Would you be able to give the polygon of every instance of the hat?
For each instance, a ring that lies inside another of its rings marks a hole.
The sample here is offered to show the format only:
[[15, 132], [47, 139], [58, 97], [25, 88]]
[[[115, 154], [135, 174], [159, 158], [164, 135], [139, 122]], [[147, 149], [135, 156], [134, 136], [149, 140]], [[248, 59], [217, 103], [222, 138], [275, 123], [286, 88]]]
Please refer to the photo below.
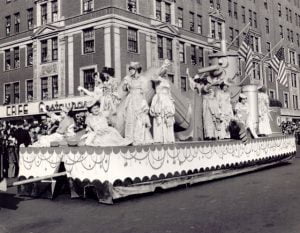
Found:
[[141, 68], [141, 66], [139, 62], [130, 62], [129, 67], [129, 69], [137, 69]]
[[97, 102], [101, 103], [100, 102], [99, 100], [95, 98], [92, 98], [88, 100], [86, 104], [86, 107], [89, 108], [93, 107]]
[[244, 94], [242, 93], [238, 96], [242, 99], [247, 99], [247, 96]]
[[61, 111], [67, 113], [69, 113], [72, 109], [72, 107], [68, 106], [63, 106], [62, 108], [61, 106]]

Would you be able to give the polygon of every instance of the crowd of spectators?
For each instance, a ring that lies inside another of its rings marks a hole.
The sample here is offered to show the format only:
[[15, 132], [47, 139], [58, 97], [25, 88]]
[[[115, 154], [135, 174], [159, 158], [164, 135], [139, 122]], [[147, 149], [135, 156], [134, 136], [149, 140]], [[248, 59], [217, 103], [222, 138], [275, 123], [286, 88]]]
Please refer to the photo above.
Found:
[[[58, 126], [58, 122], [53, 122], [48, 116], [43, 116], [38, 119], [25, 120], [13, 121], [9, 122], [4, 120], [0, 121], [0, 165], [2, 166], [2, 170], [0, 167], [0, 171], [4, 177], [8, 177], [10, 178], [15, 177], [18, 173], [18, 166], [19, 152], [20, 146], [26, 147], [32, 144], [38, 140], [41, 135], [48, 135], [54, 133]], [[75, 132], [81, 130], [85, 128], [85, 112], [81, 112], [74, 115], [75, 125]]]
[[286, 135], [295, 135], [297, 143], [300, 145], [300, 121], [296, 122], [290, 121], [283, 121], [280, 126], [283, 134]]

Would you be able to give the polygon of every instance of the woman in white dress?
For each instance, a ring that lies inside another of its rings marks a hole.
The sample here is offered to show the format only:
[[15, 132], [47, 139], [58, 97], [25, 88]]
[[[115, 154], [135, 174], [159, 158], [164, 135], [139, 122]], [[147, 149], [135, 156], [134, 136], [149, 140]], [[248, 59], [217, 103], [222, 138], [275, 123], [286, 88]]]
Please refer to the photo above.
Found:
[[216, 136], [220, 139], [229, 139], [230, 137], [229, 126], [230, 122], [233, 118], [233, 110], [231, 102], [231, 94], [229, 90], [229, 86], [223, 82], [220, 86], [220, 91], [219, 89], [216, 93], [216, 97], [221, 115], [220, 114], [221, 121], [219, 135]]
[[264, 87], [262, 87], [258, 89], [258, 106], [259, 120], [259, 124], [258, 131], [260, 135], [268, 135], [272, 134], [272, 130], [271, 129], [269, 115], [270, 117], [269, 108], [269, 97], [266, 93], [266, 88]]
[[98, 146], [102, 147], [115, 146], [127, 146], [133, 142], [123, 138], [118, 131], [114, 128], [109, 126], [107, 122], [107, 118], [109, 114], [107, 111], [101, 111], [101, 103], [97, 100], [90, 100], [87, 104], [89, 114], [86, 119], [87, 132], [81, 139], [85, 139], [85, 145], [90, 146]]
[[129, 66], [129, 75], [124, 78], [123, 85], [123, 90], [129, 93], [126, 97], [124, 105], [125, 105], [124, 117], [125, 121], [125, 136], [128, 140], [133, 141], [133, 145], [149, 144], [153, 142], [151, 133], [150, 132], [151, 125], [149, 115], [149, 107], [143, 92], [142, 84], [142, 80], [140, 75], [141, 71], [141, 65], [137, 62], [131, 62]]
[[175, 143], [174, 129], [175, 117], [174, 119], [175, 113], [175, 106], [174, 101], [171, 95], [169, 82], [166, 77], [167, 73], [167, 68], [170, 62], [166, 61], [165, 62], [161, 69], [160, 73], [157, 79], [153, 80], [156, 84], [155, 89], [156, 93], [152, 100], [150, 111], [150, 115], [153, 116], [153, 136], [154, 142], [159, 143]]
[[241, 93], [239, 97], [239, 101], [236, 105], [235, 108], [235, 112], [237, 120], [245, 126], [245, 128], [249, 129], [251, 133], [254, 138], [258, 138], [258, 137], [255, 130], [254, 124], [251, 119], [250, 117], [249, 106], [247, 101], [247, 97], [246, 95]]

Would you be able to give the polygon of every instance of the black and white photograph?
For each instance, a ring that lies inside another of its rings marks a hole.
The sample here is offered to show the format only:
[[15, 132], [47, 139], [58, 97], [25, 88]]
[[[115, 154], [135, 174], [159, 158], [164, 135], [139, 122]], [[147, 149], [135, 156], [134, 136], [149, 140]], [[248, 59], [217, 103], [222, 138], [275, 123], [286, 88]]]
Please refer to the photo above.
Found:
[[300, 0], [0, 0], [0, 100], [0, 233], [300, 233]]

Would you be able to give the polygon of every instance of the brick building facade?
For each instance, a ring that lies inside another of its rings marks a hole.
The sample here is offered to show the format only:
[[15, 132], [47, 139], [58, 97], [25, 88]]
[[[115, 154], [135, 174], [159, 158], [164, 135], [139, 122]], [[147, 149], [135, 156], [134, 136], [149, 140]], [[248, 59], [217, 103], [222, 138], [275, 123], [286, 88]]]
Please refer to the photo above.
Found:
[[[5, 103], [5, 96], [9, 96], [8, 104], [12, 104], [51, 99], [58, 99], [80, 95], [76, 89], [80, 85], [93, 89], [92, 72], [101, 70], [103, 66], [115, 67], [115, 77], [120, 79], [126, 75], [127, 65], [130, 61], [139, 61], [144, 69], [161, 64], [166, 57], [172, 61], [169, 78], [184, 93], [188, 91], [186, 68], [190, 68], [190, 73], [195, 74], [197, 69], [208, 65], [208, 54], [220, 50], [219, 41], [226, 38], [228, 46], [249, 21], [253, 40], [252, 47], [255, 53], [254, 60], [254, 71], [249, 83], [264, 83], [271, 98], [278, 99], [283, 103], [282, 115], [292, 118], [300, 117], [300, 73], [300, 11], [299, 0], [284, 1], [280, 0], [247, 0], [241, 1], [231, 0], [120, 0], [4, 0], [0, 4], [1, 9], [0, 16], [0, 93], [0, 103]], [[288, 87], [275, 83], [276, 76], [269, 66], [270, 57], [279, 49], [280, 45], [269, 54], [267, 53], [284, 37], [283, 43], [288, 70]], [[243, 35], [228, 48], [232, 50], [237, 50]]]

